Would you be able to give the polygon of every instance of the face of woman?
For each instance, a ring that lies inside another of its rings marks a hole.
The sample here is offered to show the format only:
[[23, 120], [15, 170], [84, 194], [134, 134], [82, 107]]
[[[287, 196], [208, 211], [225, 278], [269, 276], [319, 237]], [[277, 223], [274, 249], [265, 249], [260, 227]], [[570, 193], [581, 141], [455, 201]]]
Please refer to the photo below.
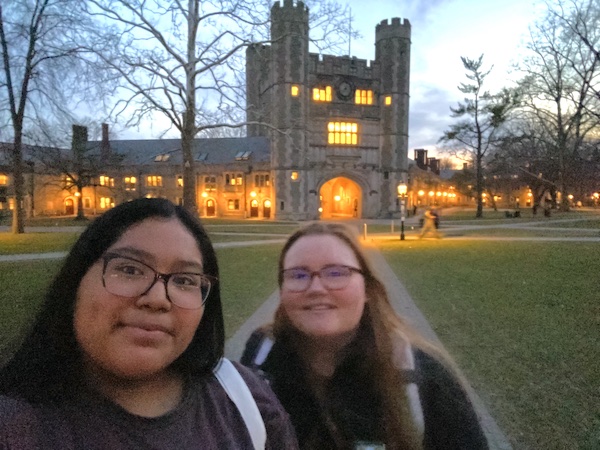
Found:
[[[293, 292], [286, 288], [285, 278], [281, 289], [281, 306], [294, 327], [307, 336], [313, 338], [351, 338], [357, 329], [364, 310], [366, 299], [364, 279], [360, 273], [351, 272], [346, 286], [340, 289], [327, 289], [319, 276], [313, 276], [307, 289], [301, 292]], [[284, 258], [283, 269], [301, 268], [311, 273], [332, 265], [342, 265], [360, 269], [359, 263], [352, 249], [343, 240], [331, 235], [309, 235], [298, 239], [289, 249]]]
[[[101, 257], [88, 271], [82, 279], [77, 294], [74, 315], [74, 326], [76, 337], [83, 354], [86, 371], [93, 374], [107, 374], [124, 379], [145, 379], [164, 373], [171, 363], [180, 356], [189, 345], [202, 318], [203, 309], [183, 309], [171, 303], [167, 297], [165, 283], [159, 280], [143, 295], [128, 297], [111, 294], [103, 285], [103, 260]], [[203, 273], [202, 266], [203, 260], [196, 241], [186, 227], [178, 219], [156, 219], [150, 218], [132, 226], [106, 252], [137, 260], [163, 274], [184, 272]], [[135, 267], [123, 266], [123, 273], [134, 273]]]

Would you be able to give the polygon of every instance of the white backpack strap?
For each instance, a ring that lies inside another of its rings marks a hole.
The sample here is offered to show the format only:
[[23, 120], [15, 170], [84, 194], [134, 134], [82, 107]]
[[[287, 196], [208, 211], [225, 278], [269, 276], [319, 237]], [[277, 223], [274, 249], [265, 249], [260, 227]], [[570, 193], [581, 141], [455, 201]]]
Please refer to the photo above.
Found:
[[214, 373], [215, 376], [239, 411], [241, 416], [245, 423], [253, 443], [255, 450], [264, 450], [266, 443], [266, 429], [259, 410], [253, 397], [247, 385], [238, 371], [232, 363], [227, 358], [222, 358]]

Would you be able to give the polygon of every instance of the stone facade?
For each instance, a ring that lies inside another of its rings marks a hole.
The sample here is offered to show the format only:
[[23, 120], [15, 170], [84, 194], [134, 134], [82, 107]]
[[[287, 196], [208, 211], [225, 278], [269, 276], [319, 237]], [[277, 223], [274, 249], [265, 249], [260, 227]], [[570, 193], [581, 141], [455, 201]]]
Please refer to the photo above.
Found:
[[[247, 50], [247, 111], [249, 136], [268, 136], [271, 143], [271, 162], [275, 191], [275, 217], [285, 219], [316, 219], [320, 217], [388, 217], [397, 210], [396, 187], [402, 181], [407, 181], [408, 124], [411, 25], [407, 20], [382, 21], [376, 28], [376, 56], [374, 61], [309, 53], [308, 10], [303, 3], [286, 0], [274, 5], [271, 12], [271, 45], [254, 45]], [[335, 142], [329, 130], [332, 123], [356, 125], [356, 142]], [[315, 99], [315, 88], [324, 93], [319, 100]], [[361, 93], [365, 101], [361, 103]]]

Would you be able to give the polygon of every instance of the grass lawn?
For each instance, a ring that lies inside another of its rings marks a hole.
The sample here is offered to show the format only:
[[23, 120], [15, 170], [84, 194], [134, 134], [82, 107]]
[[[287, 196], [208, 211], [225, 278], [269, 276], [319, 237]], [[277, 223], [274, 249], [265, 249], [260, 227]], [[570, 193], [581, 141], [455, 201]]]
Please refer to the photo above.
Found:
[[516, 448], [521, 449], [597, 449], [600, 442], [600, 305], [598, 299], [598, 275], [600, 267], [600, 243], [456, 242], [443, 241], [384, 242], [380, 244], [385, 257], [403, 282], [447, 349], [451, 352]]
[[28, 233], [22, 234], [0, 233], [0, 255], [28, 253], [37, 253], [63, 251], [69, 249], [79, 236], [79, 233], [74, 233], [59, 232], [55, 233]]

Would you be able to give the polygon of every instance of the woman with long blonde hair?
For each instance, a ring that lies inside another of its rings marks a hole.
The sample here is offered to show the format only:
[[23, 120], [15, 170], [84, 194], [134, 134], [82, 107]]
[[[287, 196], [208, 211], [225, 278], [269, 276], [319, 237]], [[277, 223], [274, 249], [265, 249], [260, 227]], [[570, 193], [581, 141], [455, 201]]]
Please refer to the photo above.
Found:
[[460, 380], [443, 354], [413, 331], [393, 309], [384, 285], [376, 276], [353, 230], [341, 224], [318, 222], [305, 226], [290, 237], [282, 250], [279, 261], [280, 302], [273, 324], [256, 330], [247, 343], [241, 362], [262, 370], [290, 416], [302, 449], [484, 449], [489, 448], [474, 410]]

